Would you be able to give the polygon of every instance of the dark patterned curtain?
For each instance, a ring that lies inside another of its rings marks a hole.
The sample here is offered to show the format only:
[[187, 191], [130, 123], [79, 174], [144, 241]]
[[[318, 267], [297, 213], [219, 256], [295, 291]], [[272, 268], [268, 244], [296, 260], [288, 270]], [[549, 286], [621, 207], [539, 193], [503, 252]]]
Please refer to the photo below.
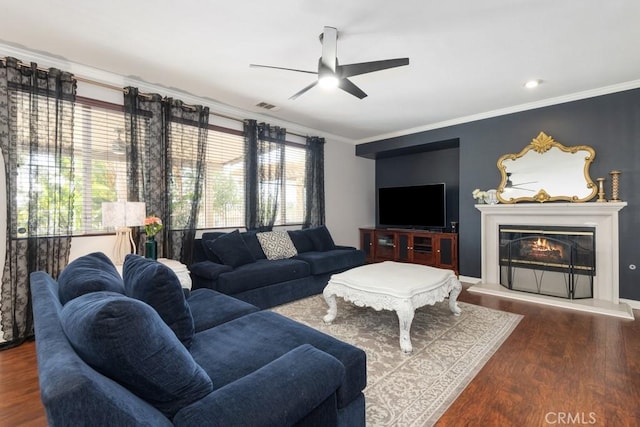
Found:
[[187, 265], [191, 264], [193, 256], [193, 247], [202, 191], [205, 162], [205, 146], [207, 139], [209, 108], [201, 106], [189, 106], [178, 100], [164, 99], [166, 147], [167, 158], [168, 220], [168, 234], [167, 257], [180, 260]]
[[[179, 260], [187, 265], [191, 263], [193, 243], [202, 189], [209, 111], [207, 107], [186, 105], [181, 101], [162, 97], [157, 94], [141, 94], [137, 88], [129, 87], [124, 90], [125, 115], [128, 152], [127, 151], [129, 201], [145, 201], [147, 214], [160, 217], [165, 227], [155, 236], [158, 243], [158, 256]], [[145, 236], [139, 234], [133, 238], [140, 254]]]
[[9, 348], [34, 335], [29, 284], [29, 274], [34, 271], [46, 271], [56, 278], [68, 261], [73, 223], [73, 200], [74, 184], [73, 161], [73, 118], [76, 89], [76, 81], [71, 74], [56, 69], [42, 70], [33, 63], [26, 65], [13, 58], [6, 58], [0, 64], [0, 146], [4, 163], [6, 186], [6, 254], [1, 284], [0, 304], [1, 316], [0, 348]]
[[[162, 97], [156, 94], [140, 94], [137, 88], [127, 87], [124, 91], [125, 123], [128, 197], [128, 201], [145, 202], [147, 216], [154, 215], [160, 217], [163, 222], [167, 221], [166, 167], [165, 160], [166, 147], [163, 132]], [[133, 228], [133, 236], [138, 254], [143, 254], [144, 241], [147, 237], [138, 232], [137, 228]], [[158, 257], [165, 257], [163, 248], [167, 227], [155, 236], [158, 243]]]
[[325, 142], [324, 138], [316, 137], [308, 137], [306, 141], [307, 149], [305, 167], [305, 190], [306, 194], [304, 227], [311, 227], [323, 225], [325, 221], [325, 206], [324, 183], [324, 146]]
[[284, 172], [284, 160], [286, 129], [262, 123], [258, 124], [255, 120], [245, 120], [244, 124], [245, 144], [245, 178], [246, 182], [245, 195], [245, 226], [248, 230], [261, 229], [271, 229], [275, 223]]

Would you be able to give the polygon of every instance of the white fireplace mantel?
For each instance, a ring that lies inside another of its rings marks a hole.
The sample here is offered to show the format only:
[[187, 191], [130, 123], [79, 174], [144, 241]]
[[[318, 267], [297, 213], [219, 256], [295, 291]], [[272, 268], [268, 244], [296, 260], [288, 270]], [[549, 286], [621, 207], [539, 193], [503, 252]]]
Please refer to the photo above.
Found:
[[[468, 289], [473, 292], [487, 293], [551, 305], [629, 318], [633, 318], [633, 312], [627, 304], [621, 304], [619, 300], [619, 245], [618, 212], [627, 205], [626, 202], [589, 202], [585, 203], [560, 203], [480, 204], [475, 206], [481, 213], [481, 248], [482, 266], [481, 283]], [[594, 277], [593, 298], [572, 300], [509, 290], [500, 285], [499, 246], [499, 229], [500, 225], [527, 225], [596, 227], [596, 273]]]

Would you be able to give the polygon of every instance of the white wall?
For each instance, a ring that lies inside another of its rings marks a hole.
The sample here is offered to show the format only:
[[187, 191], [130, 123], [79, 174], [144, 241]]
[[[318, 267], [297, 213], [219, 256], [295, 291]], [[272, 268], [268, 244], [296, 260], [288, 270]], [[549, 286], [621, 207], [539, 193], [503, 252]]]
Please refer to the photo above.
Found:
[[354, 144], [327, 141], [325, 145], [325, 190], [326, 224], [332, 235], [336, 244], [359, 247], [359, 227], [373, 225], [375, 221], [375, 161], [370, 159], [356, 157]]

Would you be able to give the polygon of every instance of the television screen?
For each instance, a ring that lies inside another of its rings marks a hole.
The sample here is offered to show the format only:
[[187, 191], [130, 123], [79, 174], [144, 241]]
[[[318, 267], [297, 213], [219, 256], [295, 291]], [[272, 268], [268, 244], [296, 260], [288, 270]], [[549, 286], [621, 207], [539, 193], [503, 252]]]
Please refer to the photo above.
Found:
[[378, 222], [381, 227], [402, 227], [428, 229], [433, 228], [446, 228], [446, 192], [444, 183], [396, 187], [382, 187], [378, 189]]

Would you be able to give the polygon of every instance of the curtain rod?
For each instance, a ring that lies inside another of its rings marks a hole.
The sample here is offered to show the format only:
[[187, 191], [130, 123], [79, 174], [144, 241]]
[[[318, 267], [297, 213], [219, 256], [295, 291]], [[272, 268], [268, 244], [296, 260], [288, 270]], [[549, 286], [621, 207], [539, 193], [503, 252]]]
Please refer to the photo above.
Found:
[[[107, 89], [119, 91], [126, 92], [126, 88], [120, 87], [116, 85], [111, 84], [93, 80], [85, 77], [78, 76], [74, 74], [73, 77], [78, 81], [102, 87]], [[236, 121], [242, 121], [244, 120], [222, 114], [210, 111], [210, 115], [212, 115], [223, 118]], [[289, 134], [303, 138], [307, 138], [309, 135], [303, 135], [287, 130], [287, 134]], [[25, 67], [31, 67], [31, 63], [27, 63], [21, 60], [17, 60], [18, 64]], [[36, 68], [41, 71], [47, 71], [51, 68], [40, 67], [42, 66], [37, 66]], [[6, 57], [1, 57], [0, 62], [7, 64], [6, 63]], [[193, 105], [189, 105], [185, 104], [186, 107], [194, 107]], [[144, 96], [151, 96], [148, 94], [144, 94], [140, 94]]]

